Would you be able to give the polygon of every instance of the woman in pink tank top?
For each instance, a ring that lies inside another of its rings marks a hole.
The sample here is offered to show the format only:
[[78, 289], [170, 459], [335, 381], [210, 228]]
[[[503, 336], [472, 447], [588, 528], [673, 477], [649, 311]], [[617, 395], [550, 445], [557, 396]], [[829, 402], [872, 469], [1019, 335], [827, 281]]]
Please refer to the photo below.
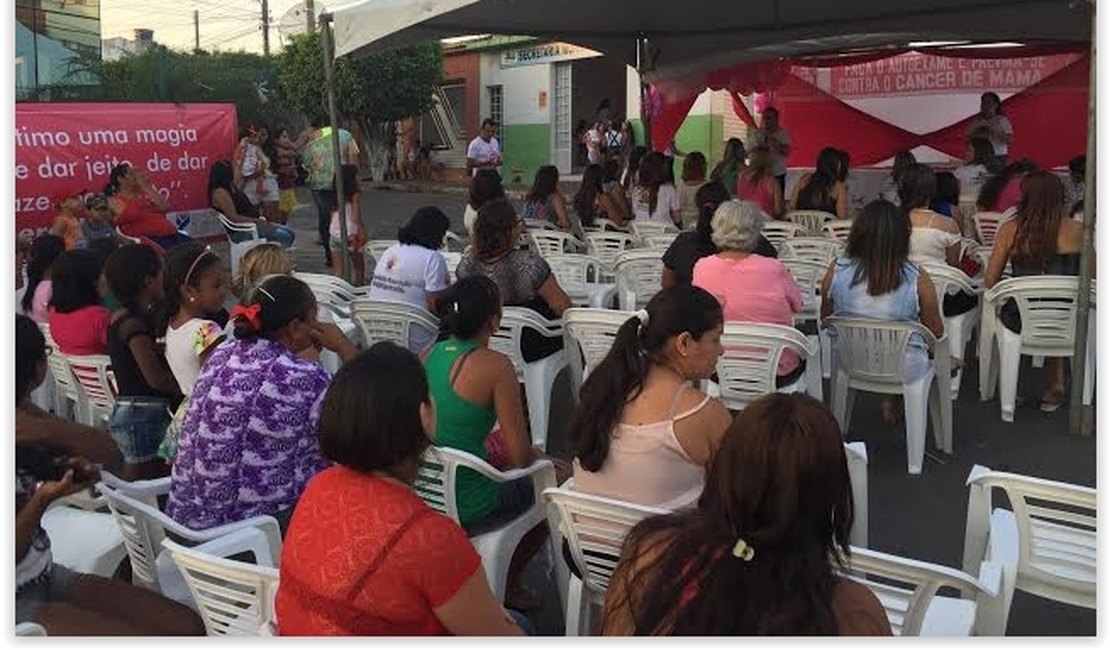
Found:
[[720, 305], [710, 293], [692, 286], [676, 286], [661, 291], [641, 310], [620, 326], [608, 355], [590, 374], [581, 390], [581, 402], [575, 413], [569, 431], [574, 460], [574, 490], [640, 504], [675, 508], [693, 504], [704, 486], [705, 468], [732, 418], [723, 404], [688, 384], [712, 376], [723, 350], [720, 341], [724, 322]]
[[739, 173], [735, 198], [757, 204], [769, 219], [778, 219], [783, 214], [783, 201], [782, 192], [773, 173], [769, 149], [761, 146], [752, 150], [749, 166]]

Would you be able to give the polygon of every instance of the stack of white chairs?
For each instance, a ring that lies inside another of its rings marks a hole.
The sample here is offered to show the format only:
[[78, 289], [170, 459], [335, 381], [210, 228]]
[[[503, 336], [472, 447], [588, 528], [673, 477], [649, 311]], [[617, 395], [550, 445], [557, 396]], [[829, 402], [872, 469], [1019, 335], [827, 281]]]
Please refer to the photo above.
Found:
[[511, 521], [497, 529], [471, 537], [470, 540], [481, 557], [486, 576], [498, 602], [502, 602], [505, 596], [509, 565], [515, 550], [523, 537], [546, 518], [542, 495], [544, 490], [555, 485], [554, 465], [548, 460], [537, 460], [525, 468], [499, 471], [478, 457], [460, 450], [443, 447], [431, 447], [426, 453], [413, 489], [428, 506], [459, 523], [457, 504], [457, 480], [459, 470], [463, 468], [473, 471], [490, 480], [502, 484], [531, 477], [536, 496], [534, 505]]
[[762, 227], [762, 234], [777, 250], [781, 249], [782, 243], [789, 238], [805, 236], [806, 232], [805, 228], [792, 222], [776, 221], [766, 221]]
[[554, 223], [547, 220], [526, 219], [524, 222], [528, 231], [558, 231], [561, 229]]
[[[258, 231], [257, 224], [253, 222], [241, 223], [233, 222], [221, 213], [216, 212], [224, 229], [229, 243], [230, 267], [232, 277], [237, 277], [240, 262], [245, 253], [256, 246], [266, 243]], [[243, 236], [247, 237], [239, 241], [234, 240]]]
[[647, 237], [670, 234], [677, 235], [680, 231], [674, 225], [656, 221], [633, 220], [629, 224], [629, 229], [633, 236], [637, 239], [640, 246], [646, 245]]
[[583, 226], [583, 232], [620, 232], [624, 233], [628, 232], [628, 228], [619, 226], [614, 222], [608, 219], [602, 218], [597, 218], [592, 226]]
[[525, 363], [521, 349], [524, 330], [530, 330], [546, 338], [563, 339], [562, 323], [546, 319], [534, 311], [523, 307], [505, 306], [503, 310], [499, 330], [492, 335], [489, 347], [506, 355], [513, 364], [519, 382], [524, 384], [532, 439], [533, 444], [541, 448], [546, 448], [553, 385], [560, 371], [568, 365], [566, 350], [562, 349], [541, 359]]
[[[205, 530], [193, 530], [178, 523], [157, 508], [157, 497], [170, 493], [170, 477], [146, 481], [127, 482], [103, 471], [97, 489], [105, 498], [123, 536], [131, 565], [133, 583], [187, 605], [195, 606], [182, 576], [161, 546], [167, 534], [192, 543], [209, 542], [206, 552], [224, 557], [251, 551], [259, 565], [277, 567], [281, 556], [281, 535], [277, 520], [269, 516], [259, 516]], [[259, 546], [254, 536], [230, 535], [245, 529], [257, 529], [266, 541]]]
[[[832, 410], [844, 432], [848, 432], [855, 390], [903, 396], [906, 427], [908, 472], [919, 475], [923, 465], [926, 428], [931, 410], [937, 448], [952, 454], [951, 393], [948, 384], [934, 379], [949, 377], [950, 362], [946, 336], [938, 339], [920, 323], [829, 317], [822, 325], [835, 331], [832, 381], [830, 387], [832, 395]], [[934, 359], [924, 376], [910, 384], [905, 383], [903, 369], [907, 344], [913, 334], [921, 336], [929, 347], [935, 350]]]
[[[410, 334], [413, 328], [420, 328], [434, 339], [439, 329], [439, 320], [428, 311], [407, 303], [365, 299], [356, 299], [350, 303], [350, 312], [351, 318], [360, 331], [363, 345], [367, 348], [380, 341], [389, 341], [407, 349], [409, 348]], [[418, 355], [422, 350], [410, 350]]]
[[528, 236], [532, 240], [532, 245], [539, 254], [545, 257], [550, 254], [579, 253], [585, 249], [585, 245], [571, 234], [556, 229], [554, 230], [539, 230], [529, 231]]
[[[727, 321], [720, 341], [725, 351], [717, 361], [718, 381], [711, 384], [709, 394], [719, 396], [727, 408], [734, 411], [741, 411], [751, 402], [764, 395], [775, 392], [791, 393], [806, 392], [818, 400], [823, 398], [818, 349], [805, 335], [791, 327], [779, 325]], [[794, 383], [780, 388], [776, 384], [779, 362], [786, 350], [793, 350], [806, 365], [806, 369]]]
[[74, 377], [66, 359], [51, 336], [49, 326], [45, 324], [39, 324], [45, 339], [49, 375], [48, 380], [52, 382], [53, 407], [55, 415], [64, 419], [71, 419], [81, 423], [88, 422], [87, 409], [80, 386]]
[[664, 253], [673, 243], [678, 236], [678, 233], [666, 233], [659, 235], [649, 235], [643, 238], [643, 248], [656, 249]]
[[603, 281], [603, 263], [597, 258], [581, 254], [548, 254], [543, 257], [550, 267], [558, 282], [573, 304], [584, 307], [603, 308], [610, 306], [617, 294], [616, 284]]
[[116, 402], [117, 390], [111, 368], [111, 359], [106, 355], [90, 355], [86, 356], [64, 355], [72, 376], [80, 392], [80, 411], [84, 424], [105, 429]]
[[[919, 265], [930, 277], [936, 290], [938, 305], [942, 307], [945, 295], [961, 292], [978, 296], [982, 295], [982, 290], [974, 285], [972, 280], [959, 269], [946, 264], [925, 262]], [[950, 342], [950, 351], [953, 358], [963, 362], [967, 345], [972, 339], [972, 331], [980, 321], [981, 298], [976, 307], [963, 314], [952, 316], [944, 316], [945, 332]], [[962, 365], [951, 379], [952, 399], [957, 398], [963, 374]]]
[[603, 231], [601, 232], [589, 232], [585, 233], [588, 254], [597, 258], [605, 265], [605, 272], [612, 274], [617, 256], [623, 252], [635, 248], [638, 241], [634, 236], [626, 233], [618, 232]]
[[840, 242], [846, 244], [853, 222], [849, 219], [839, 220], [839, 219], [825, 223], [821, 230], [823, 236]]
[[650, 299], [662, 289], [661, 281], [663, 269], [662, 251], [649, 249], [647, 250], [636, 250], [620, 253], [615, 259], [613, 267], [615, 271], [618, 300], [622, 310], [632, 311], [645, 306]]
[[[969, 490], [963, 559], [964, 571], [971, 572], [978, 566], [996, 562], [1001, 566], [1003, 581], [1001, 628], [997, 633], [1003, 634], [1015, 590], [1067, 604], [1095, 610], [1097, 594], [1097, 494], [1095, 489], [1011, 473], [995, 472], [984, 466], [974, 465], [967, 480]], [[992, 507], [992, 492], [999, 488], [1006, 494], [1010, 509]]]
[[816, 210], [795, 210], [787, 212], [786, 217], [787, 220], [803, 227], [810, 236], [819, 236], [823, 227], [826, 223], [833, 221], [837, 219], [836, 215], [824, 211]]
[[[984, 402], [993, 396], [997, 384], [999, 388], [1002, 420], [1013, 422], [1021, 354], [1045, 357], [1074, 357], [1078, 288], [1078, 278], [1071, 276], [1026, 276], [1003, 280], [984, 293], [978, 352], [980, 367], [980, 396]], [[1090, 405], [1093, 400], [1097, 319], [1095, 315], [1096, 282], [1091, 280], [1091, 316], [1088, 323], [1085, 375], [1082, 379], [1083, 404]], [[998, 312], [1007, 300], [1014, 300], [1021, 318], [1022, 332], [1018, 335], [1002, 325]]]
[[572, 395], [576, 402], [579, 398], [579, 391], [586, 377], [604, 358], [611, 348], [618, 329], [632, 316], [633, 312], [608, 309], [572, 308], [565, 311], [563, 315], [565, 348], [571, 370], [572, 388]]
[[295, 272], [292, 276], [299, 279], [309, 286], [317, 300], [318, 305], [326, 308], [340, 319], [350, 319], [350, 303], [358, 299], [367, 298], [369, 294], [369, 287], [355, 287], [343, 279], [330, 274]]
[[785, 259], [807, 259], [823, 262], [826, 266], [842, 254], [844, 246], [838, 241], [822, 237], [795, 237], [783, 241], [779, 246], [780, 258]]

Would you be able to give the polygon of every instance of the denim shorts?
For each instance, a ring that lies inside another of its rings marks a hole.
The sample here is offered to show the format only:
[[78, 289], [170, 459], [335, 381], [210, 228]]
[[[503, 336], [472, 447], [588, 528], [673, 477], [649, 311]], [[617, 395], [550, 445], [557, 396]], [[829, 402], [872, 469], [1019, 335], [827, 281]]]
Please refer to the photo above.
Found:
[[108, 423], [108, 432], [118, 445], [126, 463], [133, 464], [141, 463], [157, 458], [157, 451], [164, 438], [172, 418], [168, 401], [155, 398], [132, 398], [122, 397], [115, 404]]

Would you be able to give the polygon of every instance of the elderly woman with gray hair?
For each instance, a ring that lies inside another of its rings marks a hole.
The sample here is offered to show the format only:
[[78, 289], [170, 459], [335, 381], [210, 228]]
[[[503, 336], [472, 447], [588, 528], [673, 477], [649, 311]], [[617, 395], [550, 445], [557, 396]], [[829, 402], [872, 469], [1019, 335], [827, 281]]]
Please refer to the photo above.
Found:
[[[802, 296], [788, 269], [777, 259], [762, 256], [754, 253], [760, 240], [763, 220], [759, 206], [748, 201], [730, 200], [721, 204], [715, 212], [712, 221], [712, 240], [719, 250], [717, 254], [701, 258], [694, 266], [692, 284], [713, 294], [721, 304], [725, 320], [792, 326], [794, 317], [802, 308]], [[778, 385], [787, 385], [794, 382], [804, 371], [805, 364], [792, 350], [783, 353], [778, 370]]]

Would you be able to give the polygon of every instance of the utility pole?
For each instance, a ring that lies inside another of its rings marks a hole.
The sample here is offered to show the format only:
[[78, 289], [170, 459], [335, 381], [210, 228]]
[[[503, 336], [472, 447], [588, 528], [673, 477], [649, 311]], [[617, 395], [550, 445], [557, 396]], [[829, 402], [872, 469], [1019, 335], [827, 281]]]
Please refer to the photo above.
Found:
[[264, 56], [269, 57], [270, 55], [269, 19], [268, 4], [268, 0], [261, 0], [262, 14], [262, 26], [263, 36]]
[[199, 20], [199, 10], [194, 10], [194, 25], [195, 39], [194, 52], [200, 52], [200, 43]]
[[315, 22], [315, 4], [314, 0], [306, 0], [305, 8], [306, 14], [306, 26], [309, 33], [314, 32], [316, 27]]

